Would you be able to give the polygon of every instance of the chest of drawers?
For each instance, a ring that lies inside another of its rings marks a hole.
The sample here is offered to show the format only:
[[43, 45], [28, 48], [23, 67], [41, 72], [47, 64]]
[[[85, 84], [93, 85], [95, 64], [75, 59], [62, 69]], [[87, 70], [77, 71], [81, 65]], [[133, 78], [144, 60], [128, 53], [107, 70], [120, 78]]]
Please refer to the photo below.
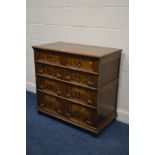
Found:
[[55, 117], [64, 121], [85, 129], [95, 133], [98, 133], [113, 120], [115, 119], [117, 115], [116, 111], [119, 69], [121, 54], [121, 49], [100, 47], [96, 46], [92, 46], [60, 42], [55, 43], [45, 44], [43, 45], [33, 46], [34, 51], [35, 69], [36, 81], [37, 103], [37, 110], [39, 111]]

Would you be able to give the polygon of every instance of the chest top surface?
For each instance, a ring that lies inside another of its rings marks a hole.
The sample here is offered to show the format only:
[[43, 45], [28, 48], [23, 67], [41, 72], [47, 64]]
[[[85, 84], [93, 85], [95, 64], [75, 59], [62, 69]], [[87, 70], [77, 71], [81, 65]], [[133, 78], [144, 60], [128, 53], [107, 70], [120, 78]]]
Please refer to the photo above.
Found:
[[82, 55], [87, 56], [100, 58], [101, 57], [112, 54], [116, 52], [121, 52], [121, 49], [114, 48], [102, 47], [89, 45], [85, 45], [73, 43], [61, 42], [56, 42], [54, 43], [50, 43], [41, 45], [31, 46], [35, 49], [39, 49], [46, 50], [53, 52], [51, 51], [57, 51], [63, 53], [67, 53], [71, 54]]

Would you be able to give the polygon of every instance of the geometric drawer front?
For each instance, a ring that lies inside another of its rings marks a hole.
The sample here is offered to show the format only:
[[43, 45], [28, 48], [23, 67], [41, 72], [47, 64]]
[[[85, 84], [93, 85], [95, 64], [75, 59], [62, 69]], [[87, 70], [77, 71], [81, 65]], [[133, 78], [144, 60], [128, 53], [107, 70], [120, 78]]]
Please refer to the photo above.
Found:
[[65, 100], [55, 97], [42, 93], [38, 92], [38, 106], [44, 109], [62, 116], [72, 120], [82, 122], [88, 125], [95, 125], [96, 119], [96, 114], [95, 110], [90, 109], [80, 105], [77, 105], [71, 102], [66, 102]]
[[42, 62], [44, 62], [55, 65], [59, 65], [66, 66], [72, 68], [78, 69], [95, 72], [98, 73], [99, 69], [98, 71], [98, 66], [99, 64], [98, 59], [88, 58], [84, 57], [80, 57], [72, 55], [68, 55], [62, 54], [55, 52], [50, 53], [46, 51], [42, 50], [40, 50], [35, 52], [35, 60]]
[[65, 98], [73, 100], [76, 102], [80, 102], [84, 104], [89, 105], [96, 107], [97, 105], [97, 91], [92, 90], [73, 85], [69, 84], [65, 84], [65, 83], [50, 79], [38, 76], [36, 78], [37, 85], [37, 89], [46, 91], [50, 91], [53, 94], [64, 97]]
[[36, 70], [36, 74], [37, 73], [41, 75], [49, 76], [49, 77], [57, 79], [62, 80], [73, 83], [74, 84], [75, 84], [87, 87], [96, 88], [97, 90], [98, 84], [98, 77], [99, 76], [90, 74], [83, 72], [77, 71], [66, 69], [60, 67], [52, 66], [45, 64], [40, 63], [36, 63], [35, 66]]

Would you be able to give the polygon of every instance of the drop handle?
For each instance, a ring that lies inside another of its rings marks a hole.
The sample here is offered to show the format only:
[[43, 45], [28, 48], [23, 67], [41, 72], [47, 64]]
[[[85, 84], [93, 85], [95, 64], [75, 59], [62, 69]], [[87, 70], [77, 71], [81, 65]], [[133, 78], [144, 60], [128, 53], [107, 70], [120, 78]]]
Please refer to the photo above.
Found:
[[69, 80], [72, 78], [69, 76], [64, 77]]
[[49, 71], [49, 73], [48, 71], [49, 75], [53, 74]]
[[44, 89], [44, 85], [40, 85], [40, 88], [43, 89]]
[[62, 114], [61, 110], [57, 109], [59, 110], [55, 111], [59, 114]]
[[44, 104], [42, 103], [39, 105], [42, 107], [44, 107]]
[[76, 65], [79, 67], [81, 67], [81, 64], [79, 63]]
[[71, 117], [71, 114], [69, 113], [64, 114], [68, 117]]
[[88, 81], [88, 85], [93, 85], [95, 84], [91, 81]]
[[51, 103], [47, 101], [46, 104], [47, 105], [49, 106]]
[[58, 90], [57, 93], [59, 95], [61, 95], [61, 91]]
[[89, 99], [87, 99], [87, 103], [92, 104], [93, 102]]
[[62, 76], [58, 73], [56, 73], [56, 76], [60, 78]]
[[45, 71], [43, 69], [39, 69], [39, 73], [43, 73]]
[[81, 67], [81, 60], [80, 62], [79, 60], [75, 62], [76, 66]]
[[67, 93], [69, 94], [66, 94], [67, 97], [71, 97], [71, 94]]
[[92, 125], [92, 122], [88, 120], [86, 120], [86, 122], [88, 125]]
[[48, 57], [48, 60], [51, 61], [52, 60], [51, 57]]
[[91, 61], [88, 63], [91, 65], [94, 63]]
[[52, 61], [55, 61], [55, 58], [51, 58]]

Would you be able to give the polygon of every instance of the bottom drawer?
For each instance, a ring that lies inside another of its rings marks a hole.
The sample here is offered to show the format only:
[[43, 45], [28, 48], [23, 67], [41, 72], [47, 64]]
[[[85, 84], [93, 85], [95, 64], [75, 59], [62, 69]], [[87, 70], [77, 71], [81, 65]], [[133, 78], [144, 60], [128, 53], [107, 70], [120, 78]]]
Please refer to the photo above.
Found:
[[39, 107], [40, 108], [49, 112], [53, 114], [61, 115], [61, 116], [69, 119], [75, 122], [83, 123], [91, 126], [95, 126], [96, 124], [97, 118], [97, 114], [95, 109], [88, 108], [82, 105], [80, 105], [70, 102], [64, 100], [57, 97], [52, 96], [38, 91], [37, 94], [37, 103]]

